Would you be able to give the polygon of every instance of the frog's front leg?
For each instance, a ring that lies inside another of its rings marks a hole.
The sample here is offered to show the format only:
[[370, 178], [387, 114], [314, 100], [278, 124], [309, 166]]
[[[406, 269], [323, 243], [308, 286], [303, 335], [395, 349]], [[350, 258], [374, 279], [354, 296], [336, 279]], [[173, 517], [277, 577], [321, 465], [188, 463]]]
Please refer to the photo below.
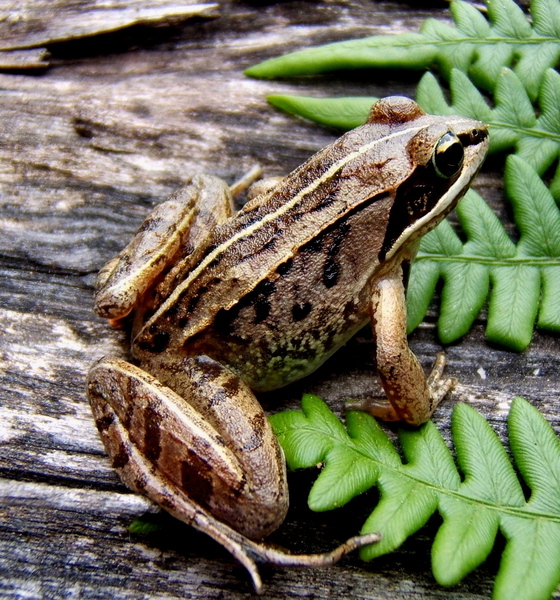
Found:
[[443, 369], [445, 362], [443, 354], [439, 354], [431, 375], [427, 379], [418, 360], [408, 346], [406, 329], [407, 319], [405, 293], [401, 267], [396, 272], [378, 281], [373, 290], [370, 308], [372, 325], [376, 343], [376, 357], [378, 374], [390, 405], [371, 405], [366, 409], [373, 414], [385, 420], [399, 420], [417, 426], [428, 420], [439, 403], [457, 383], [454, 378], [442, 379]]
[[260, 539], [278, 527], [285, 517], [288, 503], [284, 458], [264, 412], [245, 383], [220, 364], [206, 357], [184, 359], [180, 388], [184, 398], [141, 369], [119, 359], [105, 358], [94, 365], [88, 376], [88, 395], [100, 434], [115, 467], [128, 487], [147, 496], [177, 518], [208, 534], [230, 551], [249, 570], [256, 590], [260, 592], [261, 582], [255, 562], [263, 562], [287, 566], [322, 566], [331, 564], [353, 549], [380, 540], [377, 534], [352, 538], [331, 552], [317, 555], [295, 555], [255, 542], [248, 538]]
[[201, 174], [194, 176], [186, 186], [155, 207], [145, 220], [132, 240], [121, 253], [102, 268], [97, 278], [95, 297], [95, 310], [102, 317], [117, 320], [127, 316], [135, 306], [138, 300], [162, 273], [175, 265], [194, 248], [200, 245], [215, 225], [223, 222], [234, 213], [232, 196], [226, 183], [217, 177]]

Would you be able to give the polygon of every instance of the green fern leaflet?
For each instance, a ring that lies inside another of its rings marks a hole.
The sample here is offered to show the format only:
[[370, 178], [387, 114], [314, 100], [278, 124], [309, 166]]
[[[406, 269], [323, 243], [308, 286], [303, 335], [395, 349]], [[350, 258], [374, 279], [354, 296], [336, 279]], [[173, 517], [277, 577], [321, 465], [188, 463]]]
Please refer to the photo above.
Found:
[[265, 78], [288, 77], [313, 74], [342, 69], [371, 68], [396, 68], [425, 69], [437, 65], [446, 79], [454, 68], [467, 73], [477, 86], [492, 91], [500, 73], [504, 67], [512, 67], [532, 99], [536, 99], [544, 71], [556, 66], [560, 57], [560, 5], [557, 0], [532, 0], [530, 9], [533, 20], [532, 25], [513, 0], [487, 0], [489, 21], [470, 4], [460, 1], [451, 2], [450, 7], [456, 28], [435, 19], [426, 19], [419, 33], [404, 33], [396, 35], [383, 35], [335, 43], [296, 52], [268, 60], [246, 70], [248, 76]]
[[488, 297], [488, 322], [486, 332], [488, 339], [514, 350], [523, 350], [529, 345], [535, 321], [539, 328], [560, 332], [560, 211], [546, 187], [532, 168], [516, 156], [509, 156], [506, 165], [506, 189], [513, 208], [515, 220], [521, 236], [517, 246], [512, 242], [501, 223], [481, 197], [471, 190], [460, 203], [457, 209], [458, 217], [468, 240], [463, 244], [449, 223], [445, 221], [423, 238], [418, 256], [412, 267], [407, 293], [409, 330], [413, 329], [423, 320], [439, 279], [444, 280], [438, 329], [440, 339], [445, 343], [454, 341], [466, 333]]
[[458, 466], [435, 425], [429, 422], [417, 431], [400, 430], [399, 437], [404, 456], [403, 460], [385, 433], [370, 415], [360, 412], [347, 413], [345, 428], [321, 399], [307, 394], [302, 401], [302, 411], [288, 411], [274, 415], [271, 419], [291, 469], [314, 467], [321, 462], [323, 468], [309, 495], [309, 507], [315, 511], [326, 511], [341, 506], [373, 486], [379, 487], [381, 499], [363, 526], [362, 533], [379, 531], [383, 534], [382, 542], [362, 549], [362, 558], [370, 560], [394, 550], [425, 524], [436, 511], [444, 518], [432, 547], [432, 567], [435, 578], [441, 585], [454, 585], [484, 561], [492, 550], [498, 532], [503, 533], [506, 543], [493, 593], [494, 600], [544, 600], [550, 597], [560, 580], [560, 442], [543, 416], [526, 401], [517, 398], [513, 403], [508, 420], [511, 453], [521, 476], [532, 493], [528, 500], [504, 448], [486, 420], [468, 405], [460, 404], [453, 410], [452, 429]]
[[272, 105], [290, 114], [302, 117], [325, 126], [346, 131], [356, 128], [364, 123], [372, 106], [379, 98], [371, 96], [364, 97], [315, 98], [307, 96], [289, 95], [279, 95], [267, 95], [267, 101]]
[[362, 125], [365, 121], [372, 106], [379, 98], [371, 96], [364, 97], [315, 98], [306, 96], [286, 95], [269, 95], [266, 100], [272, 105], [290, 114], [298, 116], [332, 128], [348, 131]]

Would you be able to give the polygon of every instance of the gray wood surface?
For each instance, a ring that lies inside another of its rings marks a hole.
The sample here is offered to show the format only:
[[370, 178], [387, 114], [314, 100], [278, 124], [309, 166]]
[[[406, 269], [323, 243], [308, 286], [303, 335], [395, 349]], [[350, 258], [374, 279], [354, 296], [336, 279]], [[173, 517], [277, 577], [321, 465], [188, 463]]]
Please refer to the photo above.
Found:
[[[15, 32], [47, 32], [31, 44], [4, 42], [3, 47], [40, 46], [47, 49], [49, 67], [0, 71], [0, 598], [251, 598], [249, 578], [227, 553], [206, 537], [161, 515], [153, 515], [162, 528], [149, 536], [129, 533], [132, 520], [154, 509], [148, 501], [127, 491], [110, 467], [99, 440], [84, 393], [84, 376], [91, 362], [105, 354], [127, 355], [124, 333], [114, 330], [91, 312], [92, 286], [96, 271], [126, 243], [154, 203], [178, 188], [192, 171], [208, 171], [232, 181], [258, 161], [269, 175], [284, 174], [335, 137], [332, 132], [280, 114], [265, 104], [265, 94], [277, 92], [329, 95], [411, 93], [420, 74], [368, 71], [286, 82], [255, 81], [244, 77], [241, 70], [265, 58], [312, 45], [371, 34], [415, 30], [426, 16], [445, 17], [445, 3], [336, 0], [269, 2], [221, 1], [218, 18], [170, 21], [163, 15], [177, 9], [168, 2], [134, 2], [134, 7], [160, 7], [159, 26], [139, 24], [129, 15], [128, 27], [115, 32], [114, 14], [99, 3], [97, 14], [100, 25], [81, 41], [57, 34], [76, 17], [76, 2], [50, 2], [29, 0], [25, 5], [1, 2], [0, 9], [11, 17], [11, 33], [1, 21], [4, 41], [17, 39]], [[500, 556], [496, 554], [461, 584], [447, 590], [437, 585], [430, 572], [430, 546], [440, 521], [436, 518], [394, 554], [367, 565], [354, 556], [329, 569], [304, 571], [264, 568], [265, 598], [451, 598], [455, 600], [489, 598]], [[466, 401], [485, 413], [505, 440], [505, 419], [511, 398], [524, 395], [559, 429], [558, 392], [559, 345], [556, 337], [537, 332], [529, 351], [519, 355], [489, 346], [483, 338], [483, 318], [463, 341], [447, 348], [449, 373], [460, 378], [460, 386], [434, 417], [449, 438], [449, 417], [455, 402]], [[304, 504], [313, 474], [298, 473], [291, 475], [292, 507], [287, 522], [271, 539], [296, 551], [320, 551], [356, 532], [378, 498], [374, 490], [335, 513], [311, 514]], [[262, 398], [269, 410], [296, 406], [303, 390], [317, 393], [339, 410], [345, 398], [366, 396], [375, 390], [370, 335], [365, 330], [310, 379]], [[410, 340], [427, 369], [440, 347], [431, 317]], [[504, 216], [497, 174], [488, 169], [480, 176], [478, 186]], [[46, 55], [36, 53], [31, 61], [42, 62]]]

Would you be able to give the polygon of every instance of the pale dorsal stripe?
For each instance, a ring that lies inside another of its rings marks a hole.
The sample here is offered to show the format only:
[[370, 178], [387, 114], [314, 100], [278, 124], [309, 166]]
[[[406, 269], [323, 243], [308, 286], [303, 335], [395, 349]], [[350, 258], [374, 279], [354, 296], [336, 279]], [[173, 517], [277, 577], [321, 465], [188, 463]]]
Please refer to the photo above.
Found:
[[[174, 291], [146, 323], [143, 329], [145, 330], [173, 305], [186, 288], [206, 269], [209, 264], [228, 248], [240, 240], [251, 235], [265, 224], [278, 218], [293, 208], [306, 196], [314, 191], [326, 180], [332, 177], [336, 172], [355, 159], [367, 153], [379, 145], [403, 136], [409, 137], [433, 124], [428, 123], [424, 125], [406, 128], [374, 140], [355, 151], [350, 153], [336, 162], [322, 175], [313, 181], [287, 202], [281, 205], [277, 210], [266, 215], [260, 220], [248, 227], [238, 232], [225, 242], [208, 254], [180, 285]], [[448, 125], [462, 122], [466, 119], [448, 120]]]

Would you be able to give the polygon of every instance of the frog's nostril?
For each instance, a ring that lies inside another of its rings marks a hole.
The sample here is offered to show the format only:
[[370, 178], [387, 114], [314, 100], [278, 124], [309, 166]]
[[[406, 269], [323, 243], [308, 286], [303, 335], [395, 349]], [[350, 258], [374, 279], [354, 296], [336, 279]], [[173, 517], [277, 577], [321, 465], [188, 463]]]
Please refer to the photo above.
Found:
[[472, 130], [470, 135], [471, 143], [474, 144], [478, 144], [482, 142], [486, 138], [488, 134], [486, 130], [477, 128]]

